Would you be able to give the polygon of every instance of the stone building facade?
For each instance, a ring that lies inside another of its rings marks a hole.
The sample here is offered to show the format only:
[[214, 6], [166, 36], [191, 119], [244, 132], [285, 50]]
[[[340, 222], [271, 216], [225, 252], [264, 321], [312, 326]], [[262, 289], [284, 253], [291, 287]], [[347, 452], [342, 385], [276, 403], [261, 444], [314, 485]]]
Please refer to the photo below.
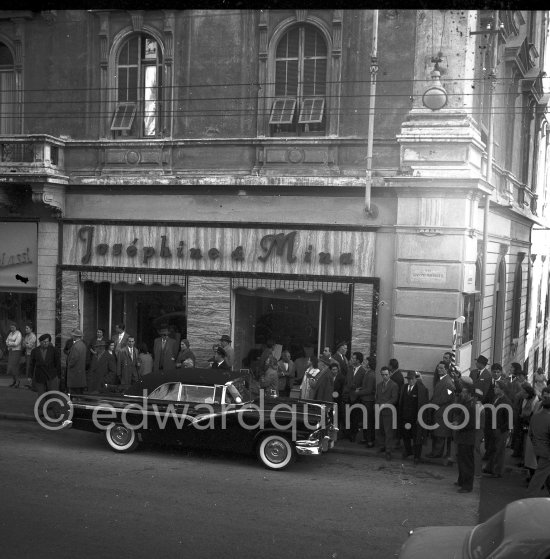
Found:
[[[112, 336], [114, 323], [124, 322], [140, 343], [151, 344], [161, 324], [168, 323], [174, 336], [187, 337], [203, 364], [222, 333], [232, 336], [238, 366], [245, 366], [270, 338], [298, 355], [314, 353], [345, 339], [351, 350], [377, 356], [379, 366], [396, 356], [403, 368], [430, 372], [455, 340], [460, 369], [468, 369], [477, 353], [506, 365], [519, 360], [528, 370], [545, 365], [548, 357], [547, 162], [548, 158], [547, 79], [548, 12], [455, 10], [296, 10], [69, 10], [0, 12], [0, 220], [3, 227], [34, 223], [36, 265], [32, 294], [37, 332], [54, 331], [60, 346], [77, 324], [91, 340], [100, 325]], [[0, 324], [15, 319], [16, 298], [2, 295], [12, 305], [0, 311]], [[24, 287], [6, 284], [4, 294]]]

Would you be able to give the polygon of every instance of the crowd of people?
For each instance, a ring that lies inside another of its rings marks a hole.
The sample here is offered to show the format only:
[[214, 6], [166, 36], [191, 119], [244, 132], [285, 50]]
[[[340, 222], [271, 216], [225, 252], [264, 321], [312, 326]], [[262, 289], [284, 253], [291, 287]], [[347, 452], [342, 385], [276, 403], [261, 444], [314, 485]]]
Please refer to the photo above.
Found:
[[[458, 492], [472, 492], [474, 476], [502, 477], [507, 449], [511, 448], [513, 457], [528, 473], [526, 481], [533, 496], [545, 484], [550, 493], [550, 384], [542, 368], [538, 368], [530, 384], [521, 365], [515, 362], [506, 370], [498, 363], [490, 364], [483, 354], [476, 359], [476, 367], [463, 376], [453, 364], [451, 352], [446, 352], [435, 368], [431, 397], [419, 372], [402, 370], [394, 357], [376, 373], [376, 359], [354, 350], [348, 359], [348, 344], [344, 341], [336, 344], [333, 353], [327, 345], [319, 356], [303, 351], [293, 360], [290, 351], [269, 340], [251, 367], [253, 383], [271, 397], [292, 396], [315, 401], [334, 401], [337, 405], [340, 436], [371, 448], [377, 445], [387, 460], [392, 460], [393, 453], [400, 450], [402, 459], [412, 458], [415, 464], [421, 463], [423, 451], [431, 438], [431, 451], [424, 457], [444, 460], [446, 464], [458, 463]], [[121, 392], [151, 372], [167, 372], [196, 366], [196, 358], [187, 339], [175, 339], [167, 326], [161, 326], [151, 354], [145, 343], [137, 347], [135, 337], [126, 331], [124, 324], [116, 324], [114, 339], [106, 339], [104, 329], [97, 328], [95, 339], [85, 343], [81, 329], [75, 328], [63, 349], [66, 359], [64, 371], [50, 334], [35, 335], [31, 324], [25, 325], [24, 336], [13, 322], [4, 344], [8, 352], [7, 371], [12, 378], [11, 388], [28, 387], [40, 393], [60, 389], [75, 393]], [[213, 347], [209, 367], [229, 370], [234, 368], [234, 352], [229, 335], [223, 335]]]

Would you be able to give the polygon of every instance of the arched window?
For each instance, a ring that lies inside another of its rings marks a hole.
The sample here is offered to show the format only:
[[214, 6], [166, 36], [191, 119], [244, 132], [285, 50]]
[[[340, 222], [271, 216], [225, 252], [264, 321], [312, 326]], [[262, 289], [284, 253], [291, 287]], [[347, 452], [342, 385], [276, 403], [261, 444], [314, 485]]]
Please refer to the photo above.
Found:
[[148, 34], [135, 34], [126, 40], [119, 50], [116, 61], [116, 107], [111, 124], [111, 128], [117, 136], [150, 137], [160, 136], [161, 132], [162, 82], [162, 56], [161, 47], [157, 40]]
[[322, 33], [313, 25], [305, 24], [295, 26], [286, 31], [277, 43], [275, 54], [274, 94], [269, 121], [271, 135], [322, 135], [326, 132], [327, 80], [327, 45]]
[[0, 134], [14, 134], [16, 131], [16, 124], [18, 120], [16, 102], [16, 86], [14, 64], [12, 52], [6, 44], [0, 42]]

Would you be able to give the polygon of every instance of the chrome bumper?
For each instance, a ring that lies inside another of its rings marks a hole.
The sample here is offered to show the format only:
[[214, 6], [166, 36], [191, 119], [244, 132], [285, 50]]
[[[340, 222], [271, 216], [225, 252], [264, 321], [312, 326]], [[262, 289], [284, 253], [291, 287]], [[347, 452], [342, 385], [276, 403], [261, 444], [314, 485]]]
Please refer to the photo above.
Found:
[[64, 420], [62, 424], [63, 429], [64, 428], [68, 428], [72, 427], [73, 422], [70, 420]]
[[296, 451], [298, 455], [318, 455], [334, 447], [337, 436], [338, 429], [332, 426], [322, 438], [313, 440], [304, 440], [296, 441], [295, 445]]

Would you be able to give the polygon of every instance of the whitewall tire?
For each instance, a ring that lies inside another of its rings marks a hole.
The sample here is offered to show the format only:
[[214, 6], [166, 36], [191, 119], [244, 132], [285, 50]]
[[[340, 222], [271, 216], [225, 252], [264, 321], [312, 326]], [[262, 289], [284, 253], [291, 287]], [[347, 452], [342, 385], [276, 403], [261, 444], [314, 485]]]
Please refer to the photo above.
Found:
[[295, 450], [291, 442], [281, 435], [272, 434], [266, 436], [260, 441], [257, 452], [260, 460], [266, 468], [274, 470], [280, 470], [286, 468], [295, 458]]
[[117, 452], [130, 452], [137, 448], [139, 442], [136, 430], [130, 429], [122, 424], [115, 424], [106, 429], [106, 440], [111, 449]]

